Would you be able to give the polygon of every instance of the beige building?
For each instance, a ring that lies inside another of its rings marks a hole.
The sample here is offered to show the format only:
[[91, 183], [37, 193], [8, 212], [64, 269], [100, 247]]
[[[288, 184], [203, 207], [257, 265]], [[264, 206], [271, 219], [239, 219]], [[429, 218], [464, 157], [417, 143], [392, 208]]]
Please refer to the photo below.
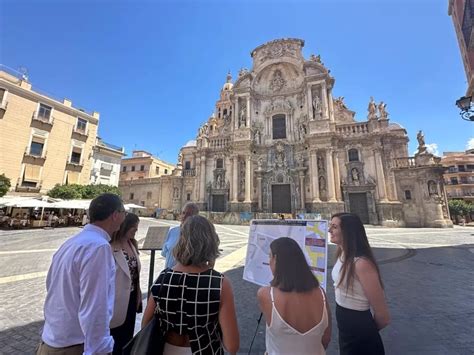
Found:
[[448, 199], [461, 199], [467, 202], [474, 202], [474, 149], [471, 149], [464, 152], [444, 152], [441, 162], [447, 169], [444, 174], [445, 187]]
[[408, 157], [408, 136], [406, 130], [398, 124], [390, 121], [385, 103], [370, 98], [367, 117], [356, 121], [356, 113], [347, 106], [342, 97], [334, 98], [332, 93], [335, 81], [319, 56], [312, 55], [306, 60], [301, 52], [305, 42], [299, 39], [280, 39], [263, 44], [251, 52], [253, 63], [252, 69], [242, 69], [234, 83], [229, 74], [221, 90], [213, 115], [198, 129], [197, 136], [181, 148], [178, 158], [178, 167], [171, 176], [130, 183], [121, 190], [151, 206], [177, 211], [189, 200], [196, 202], [213, 220], [231, 223], [250, 218], [267, 218], [274, 213], [321, 215], [325, 218], [336, 212], [347, 211], [357, 213], [365, 223], [393, 226], [424, 226], [441, 227], [452, 226], [446, 204], [440, 159], [427, 152], [422, 133], [418, 133], [419, 149], [414, 157]]
[[166, 175], [170, 175], [175, 166], [172, 164], [155, 157], [152, 154], [142, 150], [136, 150], [132, 152], [132, 157], [122, 159], [121, 164], [120, 182], [140, 179], [151, 178]]
[[55, 185], [67, 183], [89, 184], [90, 179], [93, 147], [96, 141], [99, 118], [98, 112], [87, 113], [72, 106], [71, 100], [65, 99], [61, 101], [40, 92], [34, 88], [25, 76], [12, 70], [2, 67], [0, 71], [0, 173], [4, 173], [12, 181], [11, 194], [45, 193]]

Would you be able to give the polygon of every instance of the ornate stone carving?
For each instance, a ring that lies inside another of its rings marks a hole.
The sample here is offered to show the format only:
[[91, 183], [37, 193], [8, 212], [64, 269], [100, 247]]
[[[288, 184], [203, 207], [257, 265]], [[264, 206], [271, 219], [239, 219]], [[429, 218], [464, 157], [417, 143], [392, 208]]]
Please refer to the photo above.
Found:
[[284, 99], [274, 99], [276, 100], [272, 100], [265, 110], [265, 115], [270, 116], [274, 113], [281, 112], [288, 113], [288, 114], [292, 113], [294, 109], [289, 101]]
[[427, 149], [426, 146], [423, 131], [419, 130], [417, 134], [418, 148], [418, 154], [420, 154], [426, 152]]
[[344, 97], [342, 96], [339, 97], [334, 99], [334, 103], [335, 107], [341, 110], [343, 110], [347, 109], [347, 107], [344, 102]]
[[380, 119], [387, 119], [388, 115], [388, 112], [386, 110], [386, 104], [382, 101], [381, 101], [378, 106], [379, 115]]
[[271, 81], [269, 87], [273, 92], [277, 92], [281, 91], [286, 84], [286, 82], [282, 75], [281, 71], [278, 68], [274, 73]]
[[377, 117], [377, 108], [373, 97], [371, 95], [370, 100], [368, 106], [368, 114], [367, 118], [370, 120], [376, 119]]

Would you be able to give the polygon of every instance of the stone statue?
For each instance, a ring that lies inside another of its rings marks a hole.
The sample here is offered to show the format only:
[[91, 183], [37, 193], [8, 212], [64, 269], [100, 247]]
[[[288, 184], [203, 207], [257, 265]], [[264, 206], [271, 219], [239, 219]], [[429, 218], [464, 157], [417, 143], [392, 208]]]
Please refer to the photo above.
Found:
[[418, 146], [418, 153], [421, 153], [426, 151], [426, 146], [423, 131], [419, 130], [417, 134], [417, 140], [419, 145]]
[[259, 145], [261, 144], [261, 134], [259, 129], [257, 129], [259, 128], [255, 129], [254, 136], [254, 142]]
[[315, 95], [312, 102], [313, 106], [313, 116], [315, 120], [320, 115], [321, 111], [321, 99], [318, 97], [320, 96]]
[[317, 159], [317, 163], [318, 169], [319, 171], [324, 170], [324, 161], [322, 157], [320, 156], [318, 156]]
[[388, 115], [388, 112], [386, 110], [386, 104], [382, 101], [381, 101], [378, 106], [379, 115], [380, 119], [387, 119]]
[[248, 74], [248, 72], [249, 72], [247, 68], [243, 67], [242, 67], [239, 72], [239, 77], [243, 76], [244, 75]]
[[354, 182], [358, 182], [360, 177], [359, 174], [359, 172], [357, 168], [353, 168], [351, 171], [352, 179]]
[[319, 55], [315, 56], [317, 55], [311, 54], [310, 56], [310, 60], [315, 62], [320, 63], [322, 64], [321, 60], [321, 56]]
[[320, 191], [326, 191], [326, 182], [324, 177], [322, 176], [320, 176], [319, 179], [319, 187]]
[[299, 128], [300, 141], [301, 140], [303, 140], [305, 135], [307, 134], [307, 132], [306, 125], [304, 123], [300, 123]]
[[374, 97], [370, 97], [370, 101], [368, 107], [368, 113], [369, 111], [368, 118], [369, 120], [376, 119], [377, 110], [375, 102], [373, 98]]
[[242, 107], [240, 111], [239, 127], [245, 127], [246, 125], [246, 106], [242, 106]]
[[344, 97], [342, 96], [339, 97], [334, 100], [334, 102], [336, 107], [340, 109], [347, 109], [347, 107], [344, 102]]
[[257, 162], [258, 170], [262, 170], [263, 166], [263, 157], [260, 157]]
[[183, 159], [183, 157], [182, 152], [179, 152], [178, 157], [178, 165], [182, 165]]
[[217, 188], [221, 188], [221, 177], [222, 176], [218, 175], [216, 180], [216, 184]]

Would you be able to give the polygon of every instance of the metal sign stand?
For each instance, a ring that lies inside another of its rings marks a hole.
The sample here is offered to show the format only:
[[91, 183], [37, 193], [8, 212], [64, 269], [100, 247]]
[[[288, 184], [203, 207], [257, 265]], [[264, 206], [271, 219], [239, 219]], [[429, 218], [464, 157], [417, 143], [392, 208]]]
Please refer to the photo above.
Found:
[[153, 284], [154, 278], [155, 252], [157, 250], [161, 250], [166, 239], [170, 226], [154, 226], [148, 228], [147, 234], [145, 238], [145, 242], [140, 250], [151, 250], [150, 259], [149, 276], [147, 297], [149, 297], [152, 284]]

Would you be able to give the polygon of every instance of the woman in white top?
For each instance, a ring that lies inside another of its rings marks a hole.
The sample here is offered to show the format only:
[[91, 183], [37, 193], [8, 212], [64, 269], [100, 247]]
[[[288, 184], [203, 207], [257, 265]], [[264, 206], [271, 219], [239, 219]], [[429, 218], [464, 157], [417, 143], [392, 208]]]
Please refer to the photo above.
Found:
[[385, 354], [379, 331], [390, 323], [390, 316], [384, 295], [383, 286], [378, 267], [369, 244], [363, 224], [357, 215], [349, 213], [340, 213], [332, 216], [329, 228], [331, 242], [337, 244], [337, 261], [332, 270], [332, 277], [334, 281], [336, 304], [336, 316], [339, 333], [339, 346], [341, 355], [354, 355], [358, 354], [369, 355]]
[[271, 286], [260, 288], [257, 294], [259, 306], [266, 319], [266, 350], [269, 355], [280, 354], [295, 354], [302, 355], [306, 354], [319, 355], [324, 354], [331, 337], [331, 318], [330, 309], [326, 301], [325, 293], [319, 286], [319, 282], [312, 272], [300, 247], [293, 239], [283, 237], [273, 241], [270, 245], [270, 266], [273, 276]]

